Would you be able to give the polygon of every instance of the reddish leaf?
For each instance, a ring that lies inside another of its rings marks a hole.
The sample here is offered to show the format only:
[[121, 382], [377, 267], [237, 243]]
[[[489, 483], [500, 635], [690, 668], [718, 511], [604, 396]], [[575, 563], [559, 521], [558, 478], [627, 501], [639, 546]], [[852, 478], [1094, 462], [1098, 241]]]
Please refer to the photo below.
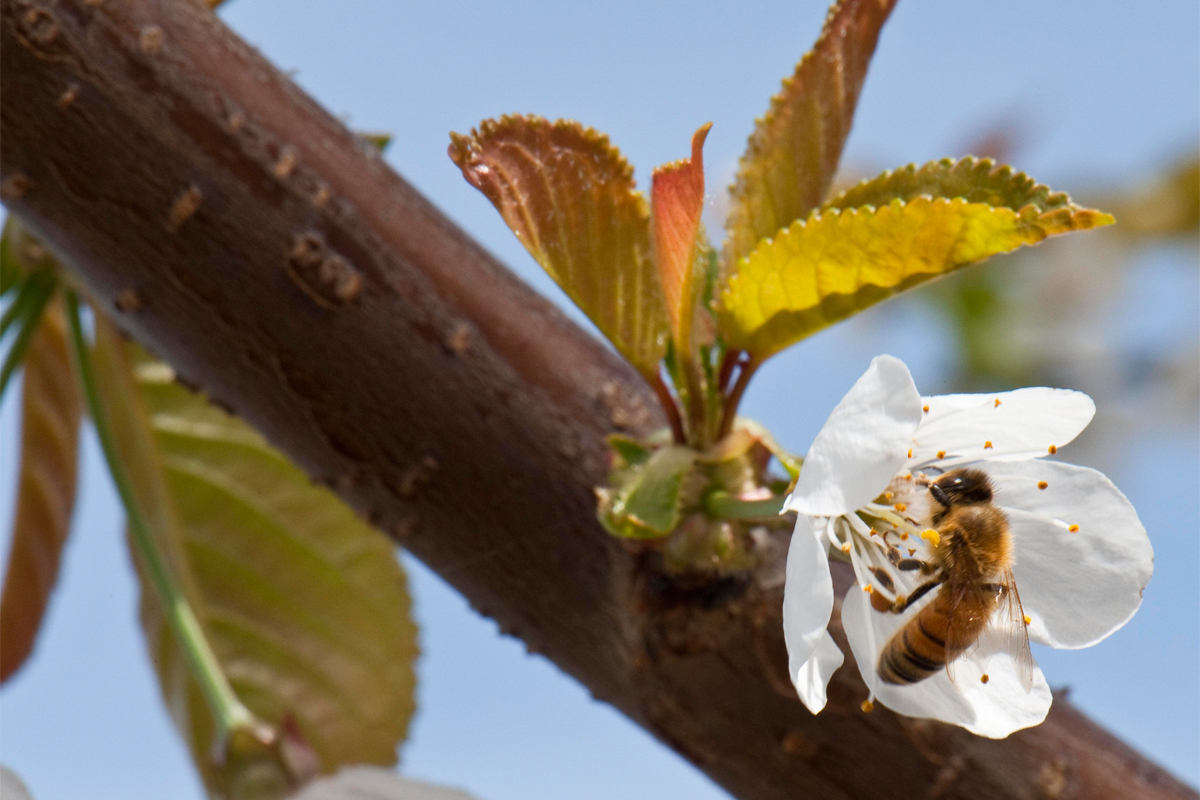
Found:
[[6, 680], [25, 662], [32, 649], [46, 609], [49, 596], [57, 582], [62, 549], [67, 539], [75, 497], [78, 436], [81, 414], [81, 401], [69, 350], [66, 323], [61, 301], [56, 298], [47, 306], [25, 356], [20, 467], [14, 530], [0, 608], [0, 681]]
[[823, 29], [812, 50], [804, 56], [752, 133], [733, 188], [724, 263], [729, 271], [765, 237], [772, 236], [818, 206], [825, 197], [836, 169], [880, 30], [895, 4], [895, 0], [839, 0], [831, 8]]
[[469, 182], [485, 194], [536, 260], [626, 358], [645, 375], [655, 375], [666, 345], [666, 322], [661, 291], [650, 256], [649, 215], [645, 198], [635, 190], [632, 168], [604, 135], [573, 121], [552, 122], [537, 116], [506, 116], [496, 120], [486, 120], [468, 136], [453, 133], [449, 154]]
[[702, 149], [712, 123], [707, 123], [693, 134], [691, 157], [658, 167], [653, 173], [651, 194], [656, 262], [672, 331], [677, 347], [685, 350], [690, 347], [690, 331], [694, 301], [694, 253], [700, 229], [700, 220], [705, 190]]

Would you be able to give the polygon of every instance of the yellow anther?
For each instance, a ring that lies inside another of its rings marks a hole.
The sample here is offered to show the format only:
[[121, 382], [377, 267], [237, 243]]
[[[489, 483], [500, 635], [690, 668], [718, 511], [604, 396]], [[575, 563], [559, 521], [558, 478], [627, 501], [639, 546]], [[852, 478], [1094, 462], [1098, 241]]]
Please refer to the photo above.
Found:
[[874, 709], [874, 705], [871, 700], [867, 699], [862, 702], [860, 706], [861, 710], [865, 713], [871, 713]]
[[879, 534], [878, 533], [874, 528], [870, 529], [869, 534], [871, 536], [876, 536]]
[[927, 413], [930, 411], [930, 407], [928, 405], [924, 405], [922, 411], [923, 409], [923, 412]]
[[1026, 615], [1024, 615], [1024, 623], [1027, 627], [1030, 624], [1032, 620], [1030, 616]]
[[986, 441], [984, 445], [984, 449], [993, 449], [993, 445], [992, 441], [988, 440], [989, 441]]
[[1079, 528], [1079, 524], [1073, 524], [1068, 527], [1068, 531], [1074, 533], [1074, 532], [1078, 532]]
[[1001, 404], [1000, 398], [996, 398], [994, 401], [994, 407], [999, 407]]
[[1044, 490], [1048, 488], [1048, 482], [1044, 481], [1039, 481], [1037, 484], [1037, 489]]
[[1048, 448], [1048, 453], [1052, 455], [1057, 453], [1057, 449], [1056, 445], [1051, 444]]
[[937, 457], [938, 459], [942, 459], [946, 456], [946, 451], [940, 449], [937, 453]]
[[890, 502], [894, 496], [893, 492], [888, 491], [884, 493], [884, 498], [886, 502]]
[[873, 592], [873, 584], [867, 584], [862, 587], [863, 591], [869, 594]]
[[907, 457], [911, 459], [913, 456], [913, 451], [910, 447], [907, 454]]
[[940, 536], [937, 530], [930, 528], [932, 529], [927, 529], [920, 534], [920, 538], [929, 541], [936, 548], [940, 543]]
[[846, 543], [841, 546], [841, 551], [848, 554], [851, 550], [851, 543]]
[[909, 538], [909, 534], [907, 532], [903, 532], [899, 535], [901, 540], [906, 540]]
[[906, 503], [894, 503], [894, 507], [897, 512], [902, 512], [906, 511], [907, 507]]
[[985, 673], [981, 676], [981, 683], [986, 684], [989, 682], [989, 675]]
[[909, 556], [911, 557], [911, 556], [915, 555], [916, 549], [914, 548], [907, 548]]

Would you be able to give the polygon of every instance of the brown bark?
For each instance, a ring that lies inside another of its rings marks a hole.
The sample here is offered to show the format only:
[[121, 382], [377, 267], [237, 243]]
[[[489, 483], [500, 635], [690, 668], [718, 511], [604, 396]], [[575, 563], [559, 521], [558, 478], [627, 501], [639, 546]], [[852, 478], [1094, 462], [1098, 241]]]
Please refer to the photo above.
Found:
[[682, 589], [655, 572], [654, 560], [609, 537], [595, 521], [594, 489], [607, 473], [603, 435], [615, 429], [644, 432], [663, 423], [651, 392], [630, 369], [522, 284], [385, 166], [373, 152], [198, 5], [172, 0], [3, 0], [0, 175], [5, 203], [71, 265], [90, 293], [134, 336], [171, 362], [183, 377], [254, 424], [316, 479], [325, 482], [459, 589], [479, 609], [671, 746], [740, 798], [1195, 798], [1194, 792], [1058, 700], [1046, 724], [996, 743], [938, 724], [857, 710], [866, 690], [849, 668], [832, 684], [830, 709], [814, 719], [786, 686], [778, 581], [781, 541], [766, 550], [761, 570], [749, 579]]

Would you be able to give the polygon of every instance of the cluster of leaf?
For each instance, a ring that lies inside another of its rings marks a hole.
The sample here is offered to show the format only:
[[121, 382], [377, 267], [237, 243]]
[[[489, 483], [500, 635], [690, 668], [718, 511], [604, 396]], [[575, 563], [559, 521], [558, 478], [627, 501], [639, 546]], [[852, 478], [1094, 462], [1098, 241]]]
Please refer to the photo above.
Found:
[[[41, 246], [10, 216], [0, 243], [0, 274], [5, 298], [5, 384], [18, 367], [23, 367], [21, 451], [16, 515], [0, 610], [0, 678], [7, 679], [28, 658], [56, 581], [74, 504], [80, 424], [86, 407], [111, 442], [110, 463], [118, 488], [128, 487], [127, 513], [146, 523], [146, 542], [130, 524], [129, 540], [141, 583], [141, 622], [164, 699], [213, 797], [281, 798], [317, 771], [328, 773], [348, 764], [392, 765], [414, 709], [416, 629], [410, 617], [405, 577], [388, 540], [363, 522], [328, 490], [318, 487], [250, 427], [176, 384], [171, 369], [124, 340], [100, 309], [93, 307], [94, 344], [84, 344], [71, 280]], [[184, 638], [198, 635], [215, 656], [218, 675], [200, 675], [176, 625], [181, 602], [199, 623], [199, 631], [183, 631]], [[214, 680], [230, 687], [247, 715], [227, 731], [202, 686]], [[175, 600], [164, 602], [150, 562], [162, 563]]]
[[[691, 156], [653, 171], [649, 201], [635, 189], [632, 168], [605, 136], [572, 120], [552, 122], [536, 116], [510, 116], [485, 121], [468, 135], [452, 134], [449, 153], [468, 181], [485, 194], [540, 265], [656, 390], [672, 425], [671, 443], [643, 442], [647, 457], [630, 457], [628, 443], [615, 448], [613, 484], [601, 495], [601, 519], [618, 536], [665, 537], [704, 504], [695, 498], [731, 489], [712, 476], [710, 450], [736, 430], [736, 409], [749, 379], [764, 360], [817, 331], [907, 289], [993, 256], [1058, 234], [1112, 223], [1111, 216], [1081, 207], [1018, 172], [985, 159], [944, 160], [887, 172], [833, 197], [828, 196], [879, 33], [895, 0], [840, 0], [832, 6], [820, 36], [758, 120], [732, 186], [725, 242], [719, 255], [708, 239], [700, 219], [705, 193], [702, 150], [709, 125], [692, 137]], [[764, 469], [741, 492], [752, 504], [772, 480]]]

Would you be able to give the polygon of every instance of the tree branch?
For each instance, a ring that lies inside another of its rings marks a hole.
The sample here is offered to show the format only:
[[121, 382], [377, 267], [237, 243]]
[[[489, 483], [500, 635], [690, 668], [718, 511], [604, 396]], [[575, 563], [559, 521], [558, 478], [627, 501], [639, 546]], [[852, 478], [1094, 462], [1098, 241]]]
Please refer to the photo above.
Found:
[[653, 395], [636, 374], [510, 274], [381, 162], [378, 156], [197, 4], [168, 0], [2, 0], [0, 193], [8, 206], [46, 241], [126, 331], [168, 360], [184, 379], [257, 426], [271, 441], [451, 582], [481, 611], [666, 742], [740, 798], [1195, 798], [1196, 794], [1058, 700], [1045, 725], [995, 743], [943, 725], [857, 710], [867, 691], [849, 668], [832, 684], [830, 708], [816, 719], [803, 709], [787, 682], [780, 613], [783, 540], [766, 547], [758, 574], [699, 587], [678, 587], [656, 570], [657, 557], [610, 538], [596, 523], [594, 490], [608, 471], [603, 436], [615, 429], [643, 433], [664, 424]]

